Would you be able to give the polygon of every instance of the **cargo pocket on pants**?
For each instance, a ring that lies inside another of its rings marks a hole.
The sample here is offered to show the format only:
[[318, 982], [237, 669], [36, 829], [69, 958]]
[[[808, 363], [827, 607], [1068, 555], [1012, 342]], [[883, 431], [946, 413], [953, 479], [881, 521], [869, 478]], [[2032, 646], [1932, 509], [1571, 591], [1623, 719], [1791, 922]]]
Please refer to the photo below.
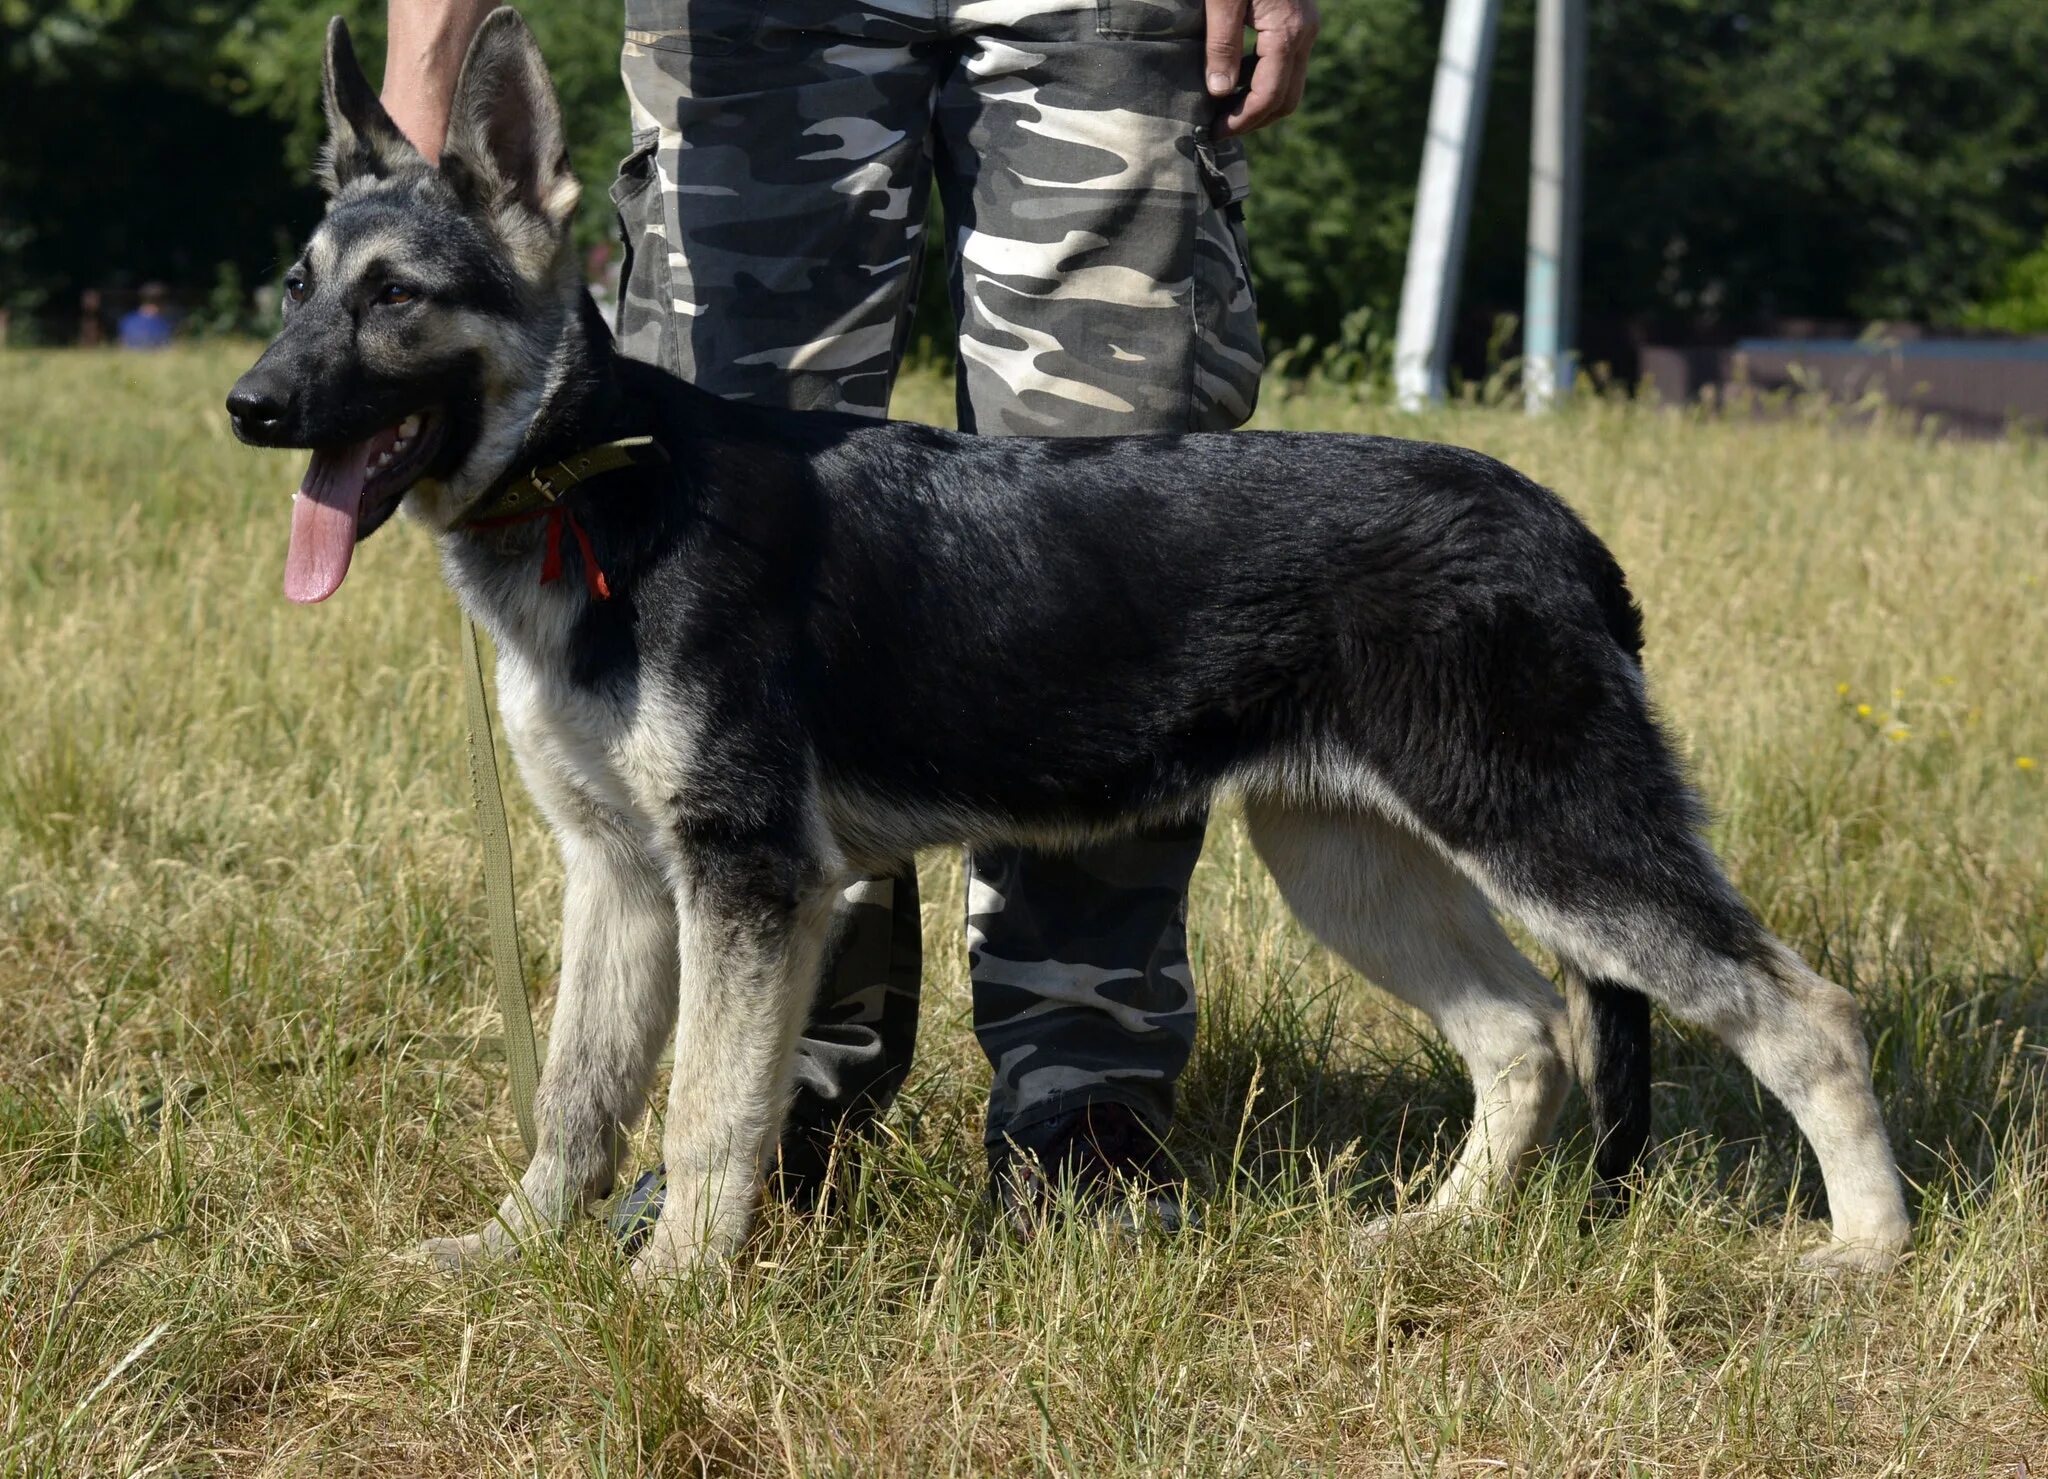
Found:
[[1194, 350], [1193, 423], [1197, 430], [1231, 429], [1246, 420], [1255, 408], [1264, 361], [1242, 204], [1251, 189], [1243, 144], [1235, 138], [1216, 139], [1209, 128], [1198, 128], [1194, 146], [1207, 199], [1197, 203], [1192, 266], [1192, 293], [1195, 341]]
[[669, 283], [669, 253], [657, 165], [660, 130], [648, 129], [634, 133], [632, 150], [622, 162], [611, 190], [624, 250], [614, 331], [618, 349], [629, 357], [675, 371], [672, 296]]
[[741, 39], [759, 26], [760, 19], [754, 0], [627, 0], [625, 7], [625, 38], [628, 43], [660, 50], [704, 56], [726, 55], [735, 51]]
[[1106, 37], [1154, 39], [1200, 36], [1205, 29], [1206, 11], [1200, 0], [1096, 0], [1097, 33]]

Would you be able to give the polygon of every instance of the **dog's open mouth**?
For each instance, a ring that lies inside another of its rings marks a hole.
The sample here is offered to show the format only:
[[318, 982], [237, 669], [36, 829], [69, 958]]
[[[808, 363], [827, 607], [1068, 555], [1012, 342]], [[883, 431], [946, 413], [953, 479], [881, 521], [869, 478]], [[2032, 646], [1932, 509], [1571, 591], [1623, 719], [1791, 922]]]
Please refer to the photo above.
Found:
[[294, 503], [284, 582], [285, 595], [302, 604], [323, 601], [338, 589], [349, 568], [354, 545], [388, 519], [408, 489], [427, 471], [439, 449], [445, 432], [445, 418], [435, 411], [414, 414], [358, 443], [314, 450]]

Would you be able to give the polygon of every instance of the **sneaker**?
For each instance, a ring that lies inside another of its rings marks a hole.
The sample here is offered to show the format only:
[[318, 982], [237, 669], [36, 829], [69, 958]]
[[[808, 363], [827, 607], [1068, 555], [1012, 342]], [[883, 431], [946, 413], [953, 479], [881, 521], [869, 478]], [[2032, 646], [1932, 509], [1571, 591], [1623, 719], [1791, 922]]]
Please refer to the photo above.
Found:
[[1030, 1128], [1022, 1134], [988, 1146], [991, 1195], [1018, 1235], [1028, 1238], [1051, 1214], [1062, 1191], [1071, 1188], [1077, 1202], [1110, 1218], [1132, 1233], [1148, 1223], [1172, 1232], [1183, 1225], [1182, 1184], [1158, 1138], [1133, 1109], [1117, 1101], [1099, 1101]]
[[630, 1258], [639, 1250], [653, 1230], [662, 1206], [665, 1192], [665, 1166], [640, 1174], [631, 1187], [613, 1197], [603, 1215], [624, 1256]]

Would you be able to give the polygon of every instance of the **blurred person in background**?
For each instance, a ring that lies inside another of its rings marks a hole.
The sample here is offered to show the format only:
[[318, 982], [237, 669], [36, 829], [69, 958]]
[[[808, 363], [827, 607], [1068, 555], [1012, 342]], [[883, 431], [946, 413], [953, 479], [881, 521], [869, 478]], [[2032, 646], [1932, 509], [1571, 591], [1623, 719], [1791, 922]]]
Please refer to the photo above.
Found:
[[121, 348], [132, 350], [152, 350], [164, 348], [172, 341], [175, 326], [166, 309], [167, 290], [161, 282], [150, 281], [143, 284], [139, 290], [137, 307], [121, 317], [117, 327], [117, 342]]
[[84, 348], [98, 348], [105, 343], [105, 332], [103, 298], [99, 289], [88, 287], [80, 293], [78, 345]]

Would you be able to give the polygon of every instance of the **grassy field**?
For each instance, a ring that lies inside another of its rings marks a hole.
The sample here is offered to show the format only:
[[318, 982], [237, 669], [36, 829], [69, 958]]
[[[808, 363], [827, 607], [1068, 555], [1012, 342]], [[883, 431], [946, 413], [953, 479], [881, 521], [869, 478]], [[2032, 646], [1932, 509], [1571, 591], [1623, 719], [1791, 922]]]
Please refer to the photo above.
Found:
[[[1792, 412], [1768, 423], [1719, 423], [1601, 403], [1543, 422], [1471, 408], [1410, 422], [1336, 392], [1269, 398], [1262, 425], [1407, 431], [1485, 448], [1564, 492], [1616, 549], [1648, 611], [1652, 684], [1716, 811], [1715, 841], [1769, 922], [1861, 997], [1919, 1229], [1916, 1257], [1882, 1281], [1821, 1282], [1793, 1270], [1796, 1249], [1819, 1234], [1817, 1176], [1785, 1117], [1715, 1045], [1661, 1028], [1652, 1190], [1626, 1219], [1580, 1234], [1584, 1149], [1568, 1141], [1499, 1217], [1358, 1255], [1348, 1234], [1412, 1189], [1461, 1129], [1469, 1091], [1437, 1040], [1300, 937], [1228, 816], [1214, 823], [1192, 913], [1205, 1025], [1174, 1146], [1206, 1185], [1200, 1231], [1130, 1244], [1079, 1223], [1024, 1246], [1001, 1233], [984, 1204], [978, 1114], [987, 1072], [968, 1031], [957, 866], [927, 859], [928, 1007], [921, 1065], [842, 1213], [817, 1221], [772, 1212], [734, 1269], [660, 1296], [635, 1292], [595, 1226], [505, 1269], [446, 1282], [392, 1257], [421, 1236], [472, 1228], [521, 1163], [500, 1068], [449, 1043], [492, 1030], [479, 858], [462, 773], [456, 618], [423, 536], [400, 525], [365, 546], [345, 593], [324, 609], [292, 609], [278, 593], [294, 459], [233, 445], [218, 401], [247, 352], [231, 346], [147, 358], [0, 353], [0, 1475], [662, 1473], [1998, 1474], [2048, 1470], [2048, 669], [2048, 446], [1942, 443]], [[515, 819], [527, 948], [538, 980], [551, 980], [560, 879], [523, 796]], [[929, 377], [904, 387], [905, 414], [944, 415], [945, 389]]]

